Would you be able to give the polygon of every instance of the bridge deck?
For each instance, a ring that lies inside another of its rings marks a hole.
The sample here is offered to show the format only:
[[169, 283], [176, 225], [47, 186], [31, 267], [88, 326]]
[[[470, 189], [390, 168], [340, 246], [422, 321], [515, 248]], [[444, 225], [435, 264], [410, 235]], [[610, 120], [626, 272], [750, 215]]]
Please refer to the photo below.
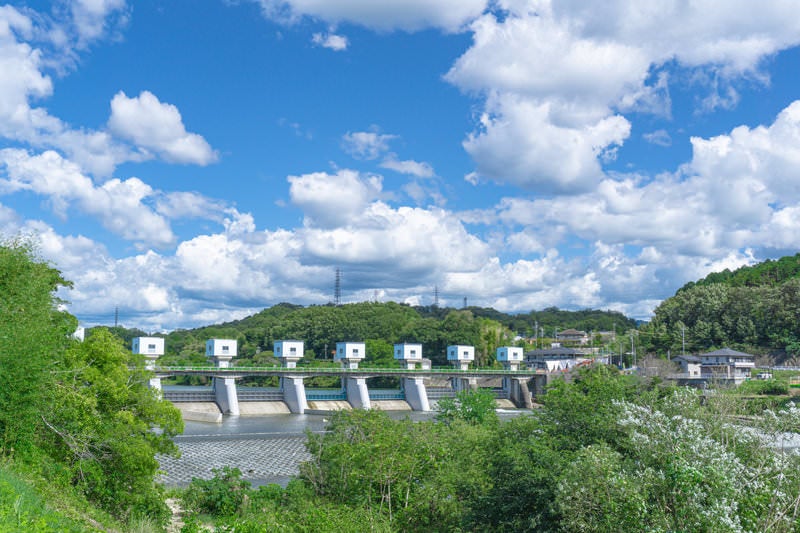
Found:
[[213, 366], [169, 366], [155, 368], [155, 373], [162, 376], [179, 375], [199, 375], [213, 377], [226, 377], [233, 378], [249, 376], [296, 376], [301, 377], [324, 376], [376, 377], [381, 376], [410, 377], [437, 377], [444, 378], [457, 377], [461, 378], [484, 377], [514, 377], [523, 378], [546, 374], [543, 370], [535, 370], [476, 369], [460, 370], [451, 368], [412, 369], [390, 368], [356, 368], [358, 369], [304, 367], [290, 368], [274, 366], [268, 367], [237, 367], [221, 368]]

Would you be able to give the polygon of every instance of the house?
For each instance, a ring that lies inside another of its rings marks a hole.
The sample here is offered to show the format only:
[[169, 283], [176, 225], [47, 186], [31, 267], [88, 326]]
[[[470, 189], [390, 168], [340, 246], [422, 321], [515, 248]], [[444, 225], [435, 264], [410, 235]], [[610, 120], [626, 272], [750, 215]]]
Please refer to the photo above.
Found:
[[681, 372], [690, 378], [697, 378], [701, 377], [701, 368], [700, 359], [698, 356], [690, 355], [683, 355], [681, 356], [673, 357], [672, 361], [679, 363], [681, 366]]
[[701, 374], [709, 376], [712, 379], [730, 381], [737, 385], [748, 379], [752, 371], [755, 367], [755, 355], [740, 352], [727, 348], [726, 348], [698, 355], [700, 360]]
[[550, 372], [566, 371], [581, 363], [591, 360], [583, 351], [575, 348], [563, 347], [555, 343], [551, 348], [532, 350], [525, 353], [525, 361], [529, 369], [538, 369]]
[[697, 355], [684, 355], [673, 358], [673, 361], [680, 363], [682, 372], [670, 377], [684, 384], [704, 384], [710, 381], [737, 385], [750, 378], [752, 370], [755, 366], [754, 355], [736, 351], [728, 348], [718, 350]]
[[574, 329], [567, 329], [556, 333], [556, 340], [565, 344], [578, 345], [585, 345], [589, 343], [589, 337], [585, 331], [581, 331]]

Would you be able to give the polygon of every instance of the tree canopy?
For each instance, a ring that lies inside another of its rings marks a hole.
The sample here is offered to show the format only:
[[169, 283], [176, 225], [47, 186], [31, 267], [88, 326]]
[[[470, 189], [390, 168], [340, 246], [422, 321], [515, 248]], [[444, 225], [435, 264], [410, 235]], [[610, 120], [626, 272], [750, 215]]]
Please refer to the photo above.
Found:
[[0, 381], [0, 451], [4, 458], [38, 469], [53, 483], [79, 490], [92, 501], [121, 518], [144, 514], [161, 521], [168, 516], [161, 487], [154, 480], [159, 466], [154, 458], [157, 453], [178, 453], [171, 437], [183, 430], [179, 412], [148, 386], [150, 373], [145, 370], [144, 361], [124, 348], [120, 340], [106, 330], [96, 328], [83, 343], [72, 337], [78, 321], [60, 308], [62, 303], [56, 296], [57, 288], [69, 285], [57, 270], [37, 258], [29, 246], [17, 241], [0, 246]]

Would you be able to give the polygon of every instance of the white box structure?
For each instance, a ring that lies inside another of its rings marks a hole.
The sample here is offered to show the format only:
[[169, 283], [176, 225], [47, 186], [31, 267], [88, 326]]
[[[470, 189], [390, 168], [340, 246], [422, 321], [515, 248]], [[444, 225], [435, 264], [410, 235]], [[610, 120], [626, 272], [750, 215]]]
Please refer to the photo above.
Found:
[[466, 345], [451, 345], [447, 347], [447, 361], [469, 362], [474, 361], [474, 347]]
[[[159, 337], [137, 337], [132, 340], [131, 353], [143, 355], [146, 360], [145, 365], [148, 370], [154, 370], [156, 360], [162, 355], [164, 355], [164, 339]], [[151, 386], [160, 389], [160, 379], [157, 384], [151, 380]]]
[[523, 361], [523, 353], [524, 351], [522, 347], [513, 347], [506, 346], [502, 347], [498, 347], [496, 351], [496, 357], [497, 361], [502, 363], [509, 362], [515, 362], [519, 363]]
[[298, 361], [303, 358], [304, 352], [304, 342], [297, 340], [281, 340], [274, 342], [274, 346], [273, 353], [275, 357], [283, 361], [284, 366], [291, 368], [295, 368]]
[[231, 359], [237, 355], [237, 341], [233, 339], [209, 339], [206, 343], [206, 356], [214, 361], [219, 368], [229, 368]]
[[351, 368], [357, 368], [359, 362], [363, 360], [366, 354], [365, 343], [361, 342], [338, 342], [334, 360], [342, 363], [342, 364]]
[[132, 340], [132, 346], [131, 350], [133, 353], [148, 356], [155, 356], [155, 358], [164, 354], [164, 339], [159, 337], [137, 337]]
[[415, 368], [417, 363], [422, 363], [422, 345], [415, 343], [402, 343], [394, 345], [394, 358], [405, 363], [406, 368], [411, 369]]
[[447, 359], [456, 369], [467, 370], [471, 362], [474, 361], [474, 347], [465, 345], [451, 345], [447, 347]]
[[[504, 368], [511, 370], [518, 370], [524, 358], [524, 351], [522, 347], [505, 346], [503, 347], [498, 347], [496, 351], [496, 357], [497, 361], [503, 364]], [[504, 383], [507, 381], [504, 377]]]
[[238, 345], [237, 340], [231, 339], [209, 339], [206, 343], [206, 357], [232, 357], [237, 355]]
[[422, 361], [422, 345], [415, 343], [402, 343], [394, 345], [394, 359], [410, 361]]

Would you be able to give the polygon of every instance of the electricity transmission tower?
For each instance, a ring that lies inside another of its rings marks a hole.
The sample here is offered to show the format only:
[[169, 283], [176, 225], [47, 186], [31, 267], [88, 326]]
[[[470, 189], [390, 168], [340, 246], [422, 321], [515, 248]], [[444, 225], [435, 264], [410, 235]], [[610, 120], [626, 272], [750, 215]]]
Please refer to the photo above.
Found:
[[341, 306], [341, 269], [337, 266], [335, 273], [334, 301], [335, 306]]

